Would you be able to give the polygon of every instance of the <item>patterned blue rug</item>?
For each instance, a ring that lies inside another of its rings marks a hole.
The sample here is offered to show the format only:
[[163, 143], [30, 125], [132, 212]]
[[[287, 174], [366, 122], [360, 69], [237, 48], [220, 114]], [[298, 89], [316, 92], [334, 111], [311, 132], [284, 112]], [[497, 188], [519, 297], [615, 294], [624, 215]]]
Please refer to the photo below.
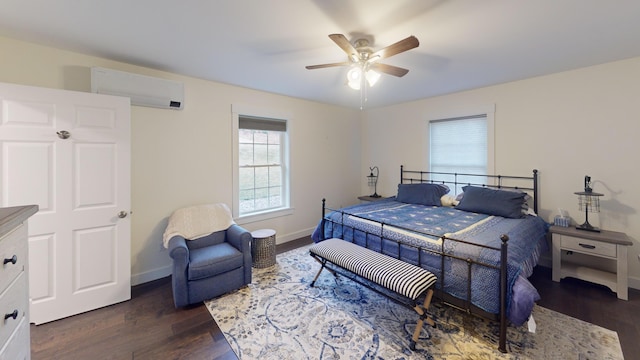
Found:
[[337, 280], [324, 270], [313, 289], [309, 286], [320, 265], [308, 255], [308, 246], [279, 255], [275, 266], [265, 269], [254, 269], [253, 283], [237, 291], [206, 302], [207, 307], [233, 349], [240, 359], [486, 359], [623, 359], [617, 333], [538, 306], [534, 310], [534, 318], [537, 324], [537, 333], [529, 333], [525, 327], [508, 329], [508, 354], [501, 354], [497, 349], [498, 324], [472, 316], [448, 307], [431, 307], [437, 323], [435, 328], [425, 325], [415, 351], [409, 350], [409, 340], [418, 317], [414, 311], [398, 304], [344, 277]]

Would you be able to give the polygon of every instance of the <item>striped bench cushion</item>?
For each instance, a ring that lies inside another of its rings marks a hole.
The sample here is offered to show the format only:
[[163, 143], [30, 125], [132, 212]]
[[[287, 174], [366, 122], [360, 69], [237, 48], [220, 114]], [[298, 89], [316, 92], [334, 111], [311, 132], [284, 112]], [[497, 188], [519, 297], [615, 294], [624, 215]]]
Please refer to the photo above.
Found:
[[414, 300], [436, 282], [436, 276], [427, 270], [391, 257], [337, 238], [332, 238], [312, 245], [310, 252], [331, 262], [349, 271], [410, 299]]

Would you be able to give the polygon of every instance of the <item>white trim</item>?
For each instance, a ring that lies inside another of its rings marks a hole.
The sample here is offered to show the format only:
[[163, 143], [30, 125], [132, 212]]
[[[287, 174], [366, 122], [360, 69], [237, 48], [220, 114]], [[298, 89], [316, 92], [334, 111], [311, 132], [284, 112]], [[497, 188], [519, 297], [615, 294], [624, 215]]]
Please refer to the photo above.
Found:
[[316, 228], [314, 227], [310, 228], [297, 231], [293, 233], [285, 234], [276, 234], [276, 244], [280, 244], [299, 239], [303, 237], [310, 236], [314, 230]]
[[429, 121], [438, 120], [461, 117], [477, 115], [482, 114], [495, 114], [495, 104], [487, 104], [485, 105], [471, 106], [461, 107], [454, 109], [431, 112], [429, 110], [427, 120]]
[[273, 210], [269, 210], [259, 213], [257, 213], [240, 217], [235, 216], [234, 220], [238, 225], [242, 225], [255, 222], [266, 220], [279, 217], [293, 215], [294, 209], [290, 207], [285, 208], [281, 208]]
[[[294, 209], [291, 206], [292, 202], [291, 181], [292, 174], [291, 165], [290, 144], [294, 126], [290, 112], [266, 108], [261, 108], [243, 104], [232, 104], [231, 110], [232, 132], [232, 214], [235, 220], [239, 224], [244, 224], [292, 214]], [[281, 154], [282, 158], [281, 165], [284, 171], [284, 190], [283, 197], [284, 207], [263, 212], [240, 217], [239, 212], [239, 191], [238, 187], [239, 171], [239, 167], [235, 164], [239, 163], [238, 145], [239, 127], [239, 115], [253, 116], [258, 117], [285, 120], [287, 124], [287, 128], [286, 135], [282, 144], [284, 150]]]
[[259, 107], [243, 104], [232, 104], [231, 112], [233, 113], [256, 117], [269, 118], [288, 120], [292, 119], [292, 113], [289, 111], [275, 110], [277, 109]]
[[145, 283], [172, 275], [173, 264], [141, 273], [131, 275], [131, 286], [133, 286]]
[[632, 289], [640, 290], [640, 278], [628, 276], [628, 284], [629, 288], [634, 288]]

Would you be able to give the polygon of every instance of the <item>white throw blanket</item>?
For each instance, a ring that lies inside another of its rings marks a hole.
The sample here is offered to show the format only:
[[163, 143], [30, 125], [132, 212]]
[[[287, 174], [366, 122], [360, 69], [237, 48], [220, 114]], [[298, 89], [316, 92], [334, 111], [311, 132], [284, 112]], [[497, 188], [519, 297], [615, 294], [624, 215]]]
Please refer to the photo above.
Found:
[[174, 236], [179, 235], [189, 240], [194, 240], [218, 231], [225, 230], [235, 223], [230, 210], [226, 204], [219, 203], [217, 204], [211, 204], [201, 205], [183, 208], [176, 210], [169, 218], [167, 227], [163, 236], [163, 246], [168, 249], [169, 240]]

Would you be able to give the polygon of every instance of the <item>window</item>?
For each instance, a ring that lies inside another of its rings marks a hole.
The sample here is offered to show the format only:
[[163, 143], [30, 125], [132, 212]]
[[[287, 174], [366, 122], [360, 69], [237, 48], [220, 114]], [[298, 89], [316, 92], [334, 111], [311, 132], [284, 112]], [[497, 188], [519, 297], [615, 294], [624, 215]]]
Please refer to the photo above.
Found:
[[[484, 114], [447, 118], [429, 121], [428, 131], [429, 135], [429, 170], [435, 172], [443, 172], [475, 174], [487, 174], [493, 171], [493, 112], [489, 114]], [[486, 178], [457, 176], [457, 182], [486, 183]], [[462, 185], [457, 189], [452, 189], [452, 193], [460, 193]]]
[[260, 221], [267, 214], [273, 214], [289, 208], [288, 137], [287, 120], [238, 114], [233, 114], [238, 124], [233, 129], [238, 131], [234, 139], [234, 204], [233, 209], [234, 217], [239, 218], [253, 217]]

